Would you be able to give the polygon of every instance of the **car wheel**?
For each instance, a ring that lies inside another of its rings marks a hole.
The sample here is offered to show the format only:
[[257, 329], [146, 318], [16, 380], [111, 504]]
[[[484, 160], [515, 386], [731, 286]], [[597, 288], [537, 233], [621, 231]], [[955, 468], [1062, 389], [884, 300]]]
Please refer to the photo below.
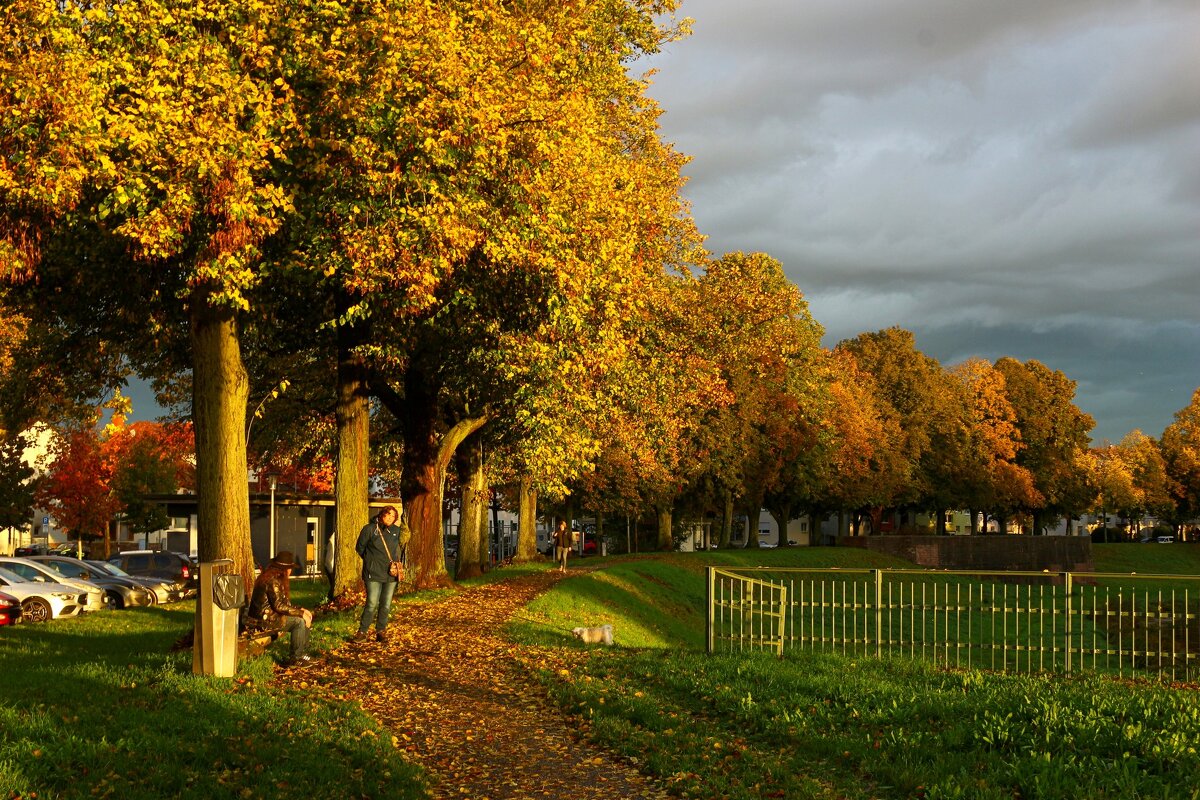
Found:
[[151, 588], [148, 592], [148, 599], [147, 606], [154, 606], [158, 605], [158, 600], [156, 592]]
[[118, 592], [115, 591], [105, 592], [104, 599], [105, 608], [112, 610], [116, 610], [124, 608], [124, 600]]
[[32, 623], [49, 621], [52, 617], [52, 611], [50, 605], [46, 601], [39, 598], [31, 598], [22, 603], [22, 616], [25, 622]]

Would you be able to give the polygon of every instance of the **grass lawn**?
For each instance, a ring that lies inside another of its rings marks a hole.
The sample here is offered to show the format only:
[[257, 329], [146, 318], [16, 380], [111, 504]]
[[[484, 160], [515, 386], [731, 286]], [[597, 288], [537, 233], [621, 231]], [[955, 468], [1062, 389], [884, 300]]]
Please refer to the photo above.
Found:
[[[20, 625], [0, 630], [0, 730], [0, 798], [166, 798], [425, 797], [418, 771], [399, 757], [387, 733], [353, 705], [312, 703], [301, 694], [279, 694], [268, 686], [274, 664], [270, 655], [243, 662], [236, 680], [192, 676], [192, 651], [170, 652], [171, 644], [193, 626], [194, 605], [191, 601], [162, 606], [96, 614], [39, 625]], [[314, 642], [340, 634], [344, 621], [336, 618], [318, 623]], [[313, 588], [297, 581], [295, 596], [304, 605], [315, 605]]]
[[[571, 562], [581, 569], [525, 609], [509, 630], [517, 641], [551, 651], [570, 668], [540, 675], [551, 694], [588, 734], [660, 776], [676, 793], [692, 798], [916, 797], [1200, 797], [1193, 780], [1200, 771], [1200, 703], [1196, 689], [1090, 677], [1007, 676], [976, 671], [938, 671], [924, 664], [822, 655], [711, 657], [702, 654], [706, 565], [858, 568], [905, 566], [904, 562], [850, 547], [775, 550], [590, 558]], [[350, 703], [319, 702], [301, 692], [283, 692], [269, 684], [283, 641], [259, 658], [243, 661], [236, 680], [192, 676], [190, 651], [170, 652], [171, 644], [191, 628], [194, 605], [189, 602], [0, 630], [0, 723], [0, 798], [164, 798], [425, 797], [422, 774], [401, 758], [388, 733]], [[1097, 568], [1111, 570], [1119, 559], [1141, 559], [1127, 571], [1186, 574], [1192, 551], [1185, 545], [1115, 545], [1097, 548]], [[312, 639], [315, 650], [334, 648], [357, 626], [357, 609], [319, 618]], [[618, 647], [584, 649], [569, 636], [571, 626], [613, 623]], [[295, 581], [293, 599], [310, 608], [323, 600], [323, 583]], [[501, 580], [538, 565], [493, 571], [483, 581]], [[397, 597], [397, 604], [428, 601], [444, 593]]]
[[[707, 562], [741, 566], [836, 567], [904, 566], [902, 562], [885, 563], [863, 550], [815, 548], [676, 555], [660, 559], [612, 559], [603, 571], [576, 575], [533, 603], [510, 629], [520, 642], [578, 648], [570, 670], [548, 669], [540, 676], [557, 702], [578, 717], [587, 734], [660, 776], [676, 792], [692, 798], [924, 797], [931, 798], [1200, 797], [1194, 778], [1200, 771], [1200, 697], [1195, 689], [1093, 676], [1007, 675], [972, 670], [944, 671], [920, 662], [802, 653], [781, 659], [760, 655], [703, 655], [704, 591], [702, 568]], [[613, 623], [618, 647], [583, 650], [563, 633], [571, 626]]]

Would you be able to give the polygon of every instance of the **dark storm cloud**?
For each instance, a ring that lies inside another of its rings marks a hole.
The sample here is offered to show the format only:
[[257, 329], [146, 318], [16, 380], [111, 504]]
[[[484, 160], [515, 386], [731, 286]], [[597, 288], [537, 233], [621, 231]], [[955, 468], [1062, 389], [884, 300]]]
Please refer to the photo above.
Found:
[[695, 37], [673, 45], [651, 64], [661, 70], [651, 91], [664, 106], [663, 135], [694, 159], [687, 169], [694, 214], [713, 252], [765, 250], [781, 260], [828, 332], [827, 342], [895, 324], [914, 330], [920, 348], [947, 364], [968, 355], [1040, 360], [1079, 382], [1078, 404], [1097, 418], [1096, 438], [1118, 439], [1133, 427], [1157, 436], [1200, 383], [1200, 38], [1200, 3], [1187, 2], [915, 0], [728, 3], [724, 0], [686, 0], [682, 13], [695, 18]]

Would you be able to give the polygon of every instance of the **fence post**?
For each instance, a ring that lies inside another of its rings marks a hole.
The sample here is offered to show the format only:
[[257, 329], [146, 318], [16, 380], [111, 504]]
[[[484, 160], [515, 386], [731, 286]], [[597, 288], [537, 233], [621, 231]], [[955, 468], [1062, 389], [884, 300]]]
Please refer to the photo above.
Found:
[[783, 655], [785, 627], [785, 611], [787, 603], [788, 591], [786, 586], [779, 587], [780, 604], [780, 608], [778, 628], [777, 632], [778, 636], [777, 657], [782, 659]]
[[716, 569], [710, 565], [707, 569], [707, 603], [706, 648], [707, 653], [712, 654], [714, 650], [715, 603], [715, 580]]
[[882, 654], [882, 607], [883, 585], [883, 571], [880, 569], [871, 570], [874, 581], [875, 638], [876, 650], [876, 657], [879, 658]]
[[1072, 602], [1071, 598], [1072, 592], [1072, 574], [1069, 572], [1064, 572], [1064, 586], [1066, 614], [1065, 623], [1066, 644], [1065, 645], [1065, 671], [1067, 675], [1071, 674], [1072, 668]]

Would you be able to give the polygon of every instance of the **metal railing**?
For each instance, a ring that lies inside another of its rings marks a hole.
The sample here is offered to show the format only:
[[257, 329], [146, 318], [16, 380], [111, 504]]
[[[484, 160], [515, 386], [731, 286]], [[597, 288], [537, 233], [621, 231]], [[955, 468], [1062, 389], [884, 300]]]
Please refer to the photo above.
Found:
[[1129, 676], [1153, 674], [1178, 681], [1200, 678], [1200, 577], [1093, 573], [924, 571], [920, 570], [827, 570], [708, 568], [708, 652], [770, 649], [781, 655], [789, 651], [810, 650], [860, 656], [904, 656], [924, 659], [955, 667], [1027, 672], [1046, 671], [1069, 673], [1083, 669]]
[[740, 650], [769, 648], [782, 656], [784, 643], [784, 628], [788, 599], [788, 587], [745, 576], [735, 572], [718, 568], [708, 568], [708, 605], [707, 650], [712, 653], [719, 644]]

